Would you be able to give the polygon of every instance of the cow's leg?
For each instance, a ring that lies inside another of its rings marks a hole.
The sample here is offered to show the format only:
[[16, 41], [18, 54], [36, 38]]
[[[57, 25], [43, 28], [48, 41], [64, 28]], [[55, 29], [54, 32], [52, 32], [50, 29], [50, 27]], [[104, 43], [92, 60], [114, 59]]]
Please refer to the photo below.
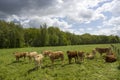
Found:
[[69, 64], [71, 64], [71, 59], [73, 58], [69, 57]]
[[52, 65], [54, 64], [54, 59], [51, 59]]
[[75, 61], [76, 64], [76, 57], [74, 57]]
[[84, 59], [85, 58], [81, 57], [81, 61], [84, 61]]
[[29, 55], [29, 62], [33, 61], [32, 60], [32, 59]]
[[35, 60], [35, 68], [38, 69], [37, 62]]
[[16, 57], [16, 61], [19, 61], [19, 57]]
[[24, 56], [24, 61], [26, 57], [27, 56]]
[[63, 65], [64, 63], [64, 56], [62, 54], [61, 59]]
[[75, 63], [77, 63], [78, 57], [75, 57]]
[[102, 53], [100, 53], [100, 56], [102, 56]]

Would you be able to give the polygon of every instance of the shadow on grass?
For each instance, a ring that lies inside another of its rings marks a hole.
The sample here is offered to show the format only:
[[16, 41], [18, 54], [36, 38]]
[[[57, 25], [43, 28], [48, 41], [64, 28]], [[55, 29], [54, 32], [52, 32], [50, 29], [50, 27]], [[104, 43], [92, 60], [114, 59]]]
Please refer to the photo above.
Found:
[[38, 70], [38, 68], [36, 67], [33, 68], [28, 70], [27, 73], [29, 74], [34, 71]]
[[83, 64], [79, 62], [78, 63], [74, 63], [68, 64], [70, 63], [64, 64], [62, 64], [56, 63], [52, 65], [53, 64], [47, 65], [45, 65], [40, 68], [41, 67], [35, 67], [31, 69], [30, 69], [26, 72], [29, 74], [32, 72], [36, 71], [40, 69], [45, 69], [46, 68], [53, 69], [61, 65], [61, 67], [70, 66], [68, 65], [77, 64]]
[[14, 61], [12, 62], [6, 65], [18, 64], [16, 63], [22, 63], [27, 64], [27, 62], [21, 61]]
[[120, 69], [120, 65], [116, 68], [118, 68], [119, 71]]
[[43, 69], [47, 68], [51, 68], [52, 65], [46, 65], [42, 67]]

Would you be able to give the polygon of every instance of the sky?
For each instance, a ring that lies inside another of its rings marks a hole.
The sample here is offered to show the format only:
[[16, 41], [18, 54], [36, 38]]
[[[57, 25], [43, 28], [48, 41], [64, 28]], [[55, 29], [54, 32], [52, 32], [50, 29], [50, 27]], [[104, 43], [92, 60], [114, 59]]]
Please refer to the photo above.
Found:
[[95, 35], [116, 35], [120, 36], [120, 0], [0, 0], [0, 20], [11, 21], [21, 24], [24, 28], [35, 27], [35, 28], [39, 28], [40, 26], [41, 25], [45, 23], [49, 26], [53, 26], [58, 27], [63, 31], [69, 31], [69, 32], [81, 35], [81, 34], [88, 33]]

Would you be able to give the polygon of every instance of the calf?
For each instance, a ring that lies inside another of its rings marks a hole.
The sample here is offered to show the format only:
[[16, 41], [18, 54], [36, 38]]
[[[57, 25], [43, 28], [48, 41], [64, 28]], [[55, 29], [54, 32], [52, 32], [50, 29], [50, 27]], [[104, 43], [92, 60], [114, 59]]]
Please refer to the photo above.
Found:
[[35, 66], [38, 70], [39, 65], [41, 69], [42, 61], [44, 57], [42, 54], [38, 54], [34, 56]]
[[76, 63], [78, 59], [77, 51], [67, 51], [67, 55], [69, 60], [69, 65], [71, 62], [72, 58], [74, 58]]
[[24, 61], [28, 52], [16, 52], [14, 53], [13, 53], [16, 59], [16, 61], [19, 61], [19, 57], [20, 58], [24, 57]]

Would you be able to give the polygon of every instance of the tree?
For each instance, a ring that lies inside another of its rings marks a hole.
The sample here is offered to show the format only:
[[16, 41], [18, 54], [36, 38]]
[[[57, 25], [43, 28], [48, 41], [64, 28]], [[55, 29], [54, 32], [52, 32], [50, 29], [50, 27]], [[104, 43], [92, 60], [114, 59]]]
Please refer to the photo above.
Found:
[[45, 24], [41, 25], [40, 26], [40, 34], [41, 46], [47, 46], [49, 43], [49, 37], [47, 29], [47, 25]]
[[105, 44], [108, 43], [118, 43], [120, 42], [120, 38], [119, 36], [109, 35], [111, 36], [101, 35], [92, 35], [88, 33], [83, 34], [81, 35], [77, 35], [69, 32], [65, 32], [61, 31], [58, 27], [50, 26], [49, 28], [46, 24], [40, 25], [40, 28], [23, 28], [21, 25], [17, 24], [13, 23], [15, 22], [9, 22], [1, 21], [0, 19], [0, 48], [10, 48], [25, 47], [23, 46], [28, 47], [28, 46], [32, 47], [49, 46], [56, 46], [71, 45], [88, 44], [105, 43]]

